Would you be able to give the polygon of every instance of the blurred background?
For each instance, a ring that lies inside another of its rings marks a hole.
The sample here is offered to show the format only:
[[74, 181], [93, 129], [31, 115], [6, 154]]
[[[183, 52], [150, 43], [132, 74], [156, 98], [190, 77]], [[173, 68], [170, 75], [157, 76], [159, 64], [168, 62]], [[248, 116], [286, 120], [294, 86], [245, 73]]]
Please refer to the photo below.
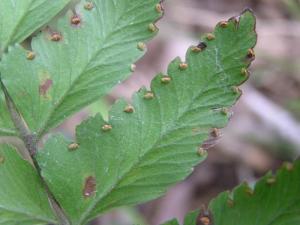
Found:
[[72, 137], [75, 126], [81, 121], [90, 115], [100, 112], [105, 116], [111, 104], [116, 98], [123, 97], [129, 99], [133, 92], [137, 91], [142, 86], [149, 86], [150, 81], [157, 73], [166, 71], [168, 63], [177, 56], [184, 58], [186, 50], [190, 45], [197, 44], [200, 36], [206, 32], [210, 32], [218, 22], [239, 14], [244, 8], [251, 7], [257, 16], [258, 44], [256, 48], [256, 59], [252, 65], [250, 81], [242, 87], [244, 94], [236, 106], [232, 109], [234, 114], [228, 127], [222, 130], [222, 137], [214, 147], [210, 149], [208, 159], [196, 168], [191, 176], [184, 181], [171, 188], [164, 197], [139, 206], [118, 209], [94, 221], [91, 225], [156, 225], [175, 217], [182, 221], [185, 214], [192, 209], [199, 208], [202, 204], [206, 204], [220, 192], [231, 189], [238, 184], [246, 180], [251, 184], [268, 171], [277, 169], [283, 161], [289, 161], [298, 157], [300, 152], [300, 10], [300, 0], [164, 0], [165, 16], [157, 24], [160, 29], [158, 36], [148, 45], [148, 51], [144, 58], [137, 63], [137, 70], [130, 79], [119, 85], [106, 97], [72, 117], [58, 129]]

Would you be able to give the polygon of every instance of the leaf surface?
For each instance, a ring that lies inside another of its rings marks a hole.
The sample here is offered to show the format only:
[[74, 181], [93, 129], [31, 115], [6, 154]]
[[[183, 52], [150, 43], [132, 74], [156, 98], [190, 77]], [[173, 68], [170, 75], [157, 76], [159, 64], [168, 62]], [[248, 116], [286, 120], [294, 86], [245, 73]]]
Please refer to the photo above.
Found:
[[[48, 22], [66, 6], [70, 0], [53, 0], [49, 1], [45, 0], [0, 0], [0, 18], [1, 16], [0, 25], [0, 55], [2, 55], [9, 45], [14, 45], [15, 43], [19, 43], [23, 41], [36, 30], [41, 27]], [[0, 135], [15, 135], [16, 133], [12, 123], [11, 123], [9, 114], [4, 103], [4, 99], [1, 89], [0, 91]], [[14, 65], [16, 65], [13, 61]]]
[[112, 107], [108, 122], [104, 121], [100, 115], [90, 118], [77, 127], [76, 134], [78, 146], [74, 145], [69, 146], [70, 142], [60, 135], [50, 138], [38, 155], [38, 160], [42, 169], [42, 174], [48, 183], [52, 191], [74, 224], [84, 224], [92, 218], [105, 211], [118, 206], [141, 203], [158, 197], [165, 193], [169, 186], [183, 179], [192, 172], [192, 167], [205, 159], [206, 154], [198, 151], [198, 147], [211, 136], [218, 136], [218, 130], [213, 128], [221, 128], [226, 125], [230, 116], [226, 109], [234, 104], [241, 94], [236, 86], [245, 81], [248, 77], [243, 72], [250, 64], [248, 57], [249, 49], [253, 48], [256, 42], [255, 19], [251, 11], [245, 11], [241, 16], [239, 21], [234, 19], [229, 20], [227, 26], [223, 28], [219, 23], [214, 32], [215, 40], [206, 41], [207, 47], [200, 52], [192, 46], [188, 51], [186, 57], [186, 66], [182, 66], [180, 58], [175, 59], [168, 67], [168, 76], [160, 74], [151, 82], [151, 93], [144, 88], [134, 95], [132, 101], [132, 108], [123, 100], [116, 102]]
[[1, 16], [0, 25], [0, 52], [2, 53], [6, 50], [8, 46], [13, 44], [22, 42], [36, 30], [41, 27], [48, 22], [66, 6], [71, 0], [50, 0], [52, 1], [44, 0], [0, 0], [0, 18]]
[[2, 75], [2, 79], [18, 109], [31, 130], [40, 136], [57, 125], [70, 115], [98, 99], [123, 80], [131, 73], [131, 65], [145, 53], [146, 48], [143, 43], [149, 40], [158, 32], [153, 24], [163, 14], [155, 9], [160, 0], [124, 0], [120, 1], [96, 0], [89, 2], [82, 0], [76, 8], [76, 13], [69, 12], [54, 25], [45, 29], [31, 41], [32, 53], [18, 45], [10, 48], [8, 54], [4, 55], [0, 68]]
[[[273, 225], [296, 225], [300, 224], [300, 159], [293, 164], [289, 163], [285, 163], [279, 170], [275, 176], [269, 173], [258, 181], [253, 190], [249, 185], [244, 183], [237, 187], [231, 192], [224, 192], [210, 202], [210, 224], [219, 225]], [[192, 223], [184, 223], [184, 225], [194, 225], [200, 223], [203, 213], [201, 214], [193, 212], [188, 215], [190, 216]], [[162, 224], [165, 225], [179, 225], [176, 219]]]
[[214, 219], [216, 225], [223, 225], [227, 224], [236, 225], [251, 225], [255, 224], [260, 225], [296, 225], [300, 224], [300, 162], [298, 159], [292, 169], [291, 164], [287, 164], [280, 169], [275, 176], [270, 173], [257, 182], [253, 191], [249, 191], [250, 187], [246, 184], [243, 184], [234, 189], [232, 193], [225, 192], [220, 195], [210, 203], [210, 206]]
[[15, 149], [7, 145], [0, 145], [0, 224], [6, 225], [21, 224], [32, 224], [36, 225], [41, 224], [55, 223], [56, 220], [49, 205], [48, 199], [36, 172], [32, 166], [18, 155]]

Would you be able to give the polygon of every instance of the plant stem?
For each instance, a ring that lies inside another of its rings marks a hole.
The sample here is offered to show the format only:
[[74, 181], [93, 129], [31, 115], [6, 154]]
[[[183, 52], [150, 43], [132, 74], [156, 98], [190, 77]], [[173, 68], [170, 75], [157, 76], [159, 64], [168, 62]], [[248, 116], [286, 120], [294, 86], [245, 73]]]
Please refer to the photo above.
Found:
[[27, 149], [35, 168], [48, 196], [50, 203], [52, 208], [55, 213], [60, 225], [71, 225], [68, 219], [52, 193], [49, 188], [42, 176], [40, 167], [35, 157], [37, 150], [37, 139], [36, 135], [31, 132], [28, 126], [23, 118], [17, 109], [16, 105], [14, 103], [0, 77], [0, 85], [2, 89], [5, 96], [6, 105], [10, 115], [15, 127], [18, 131]]

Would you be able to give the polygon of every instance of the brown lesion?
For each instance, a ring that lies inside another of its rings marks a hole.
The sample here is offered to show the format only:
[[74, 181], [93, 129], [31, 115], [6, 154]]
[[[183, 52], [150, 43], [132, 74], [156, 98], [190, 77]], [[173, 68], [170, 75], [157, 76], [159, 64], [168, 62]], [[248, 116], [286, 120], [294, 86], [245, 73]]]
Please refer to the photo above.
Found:
[[58, 42], [62, 39], [62, 35], [58, 32], [53, 32], [50, 37], [50, 40], [56, 42]]
[[251, 61], [253, 61], [255, 58], [255, 53], [253, 48], [249, 48], [251, 49], [248, 49], [247, 55], [247, 59]]
[[53, 84], [53, 81], [51, 79], [47, 79], [43, 81], [42, 81], [39, 87], [39, 94], [44, 97], [47, 97], [47, 94], [49, 90]]
[[90, 176], [85, 179], [85, 181], [83, 191], [83, 193], [82, 193], [85, 198], [88, 198], [92, 196], [96, 193], [96, 178], [94, 176]]
[[72, 16], [71, 20], [71, 24], [74, 25], [79, 25], [81, 23], [81, 19], [80, 16], [75, 14], [75, 15]]

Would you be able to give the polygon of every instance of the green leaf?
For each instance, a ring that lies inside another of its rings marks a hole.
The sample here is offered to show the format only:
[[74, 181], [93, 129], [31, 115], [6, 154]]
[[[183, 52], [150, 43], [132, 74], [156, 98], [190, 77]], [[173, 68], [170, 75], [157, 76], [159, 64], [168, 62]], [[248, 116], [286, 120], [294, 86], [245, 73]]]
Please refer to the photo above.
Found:
[[[66, 6], [70, 0], [53, 0], [49, 1], [45, 0], [0, 0], [0, 18], [1, 16], [0, 25], [0, 55], [2, 55], [9, 45], [22, 42], [37, 29], [41, 27], [46, 23], [50, 21], [54, 16]], [[11, 124], [10, 118], [8, 112], [4, 103], [4, 98], [1, 89], [0, 92], [0, 135], [15, 135], [16, 133], [12, 123]], [[11, 62], [15, 64], [16, 66], [15, 62]]]
[[7, 145], [0, 145], [0, 224], [8, 225], [19, 224], [42, 224], [55, 223], [56, 220], [50, 208], [47, 196], [36, 172], [32, 166], [18, 155], [15, 149]]
[[1, 16], [0, 25], [0, 55], [4, 52], [8, 46], [13, 44], [22, 42], [23, 41], [36, 30], [41, 27], [48, 22], [66, 6], [71, 0], [50, 0], [52, 1], [44, 0], [0, 0], [0, 18]]
[[271, 172], [257, 182], [253, 190], [245, 183], [235, 188], [232, 193], [226, 192], [221, 194], [209, 204], [214, 220], [214, 225], [221, 225], [225, 224], [236, 225], [249, 225], [254, 223], [258, 225], [266, 225], [270, 224], [275, 225], [295, 225], [300, 224], [300, 162], [298, 159], [293, 166], [289, 163], [284, 165], [277, 173], [274, 177]]
[[[188, 213], [185, 218], [184, 221], [183, 225], [196, 225], [197, 218], [199, 214], [199, 211], [194, 211], [189, 213]], [[171, 220], [161, 225], [180, 225], [180, 224], [176, 219], [172, 219], [174, 220]]]
[[244, 69], [249, 66], [248, 51], [256, 44], [255, 18], [250, 11], [246, 11], [241, 16], [239, 21], [231, 19], [226, 27], [218, 25], [214, 32], [215, 40], [207, 41], [207, 48], [200, 52], [192, 46], [188, 51], [186, 57], [187, 68], [180, 66], [181, 61], [177, 58], [169, 66], [168, 72], [169, 76], [158, 75], [152, 82], [151, 86], [152, 92], [142, 89], [132, 97], [132, 108], [128, 108], [127, 104], [123, 99], [114, 104], [110, 112], [109, 121], [105, 122], [100, 115], [91, 118], [81, 124], [77, 129], [76, 134], [78, 146], [74, 144], [68, 147], [70, 142], [60, 135], [50, 138], [37, 157], [42, 170], [42, 174], [54, 194], [74, 225], [85, 223], [99, 214], [114, 207], [131, 204], [135, 204], [156, 198], [164, 194], [169, 186], [183, 179], [192, 172], [192, 167], [205, 159], [207, 153], [198, 150], [199, 144], [207, 145], [205, 140], [218, 134], [218, 130], [212, 128], [223, 128], [227, 123], [230, 116], [226, 109], [234, 104], [241, 94], [236, 87], [247, 79]]
[[[279, 170], [275, 176], [270, 172], [258, 181], [253, 189], [246, 183], [244, 183], [234, 189], [232, 193], [226, 192], [221, 193], [218, 197], [211, 201], [210, 206], [210, 213], [205, 215], [202, 210], [200, 215], [194, 212], [189, 214], [191, 223], [184, 223], [184, 225], [195, 225], [198, 217], [198, 223], [202, 225], [199, 220], [204, 217], [209, 218], [210, 224], [219, 225], [254, 225], [296, 225], [300, 224], [300, 159], [293, 164], [287, 162]], [[173, 220], [163, 224], [164, 225], [179, 225], [175, 220]]]
[[54, 26], [46, 29], [31, 41], [32, 53], [28, 53], [26, 49], [17, 45], [9, 49], [9, 53], [4, 55], [1, 67], [2, 79], [17, 107], [31, 130], [40, 136], [53, 127], [57, 125], [69, 116], [83, 107], [93, 102], [106, 93], [115, 85], [125, 79], [131, 72], [131, 65], [145, 53], [140, 49], [145, 47], [142, 43], [149, 40], [157, 33], [157, 29], [150, 31], [149, 26], [163, 14], [155, 9], [159, 0], [127, 0], [117, 1], [95, 0], [91, 4], [83, 0], [76, 8], [76, 16], [73, 12], [69, 12]]

